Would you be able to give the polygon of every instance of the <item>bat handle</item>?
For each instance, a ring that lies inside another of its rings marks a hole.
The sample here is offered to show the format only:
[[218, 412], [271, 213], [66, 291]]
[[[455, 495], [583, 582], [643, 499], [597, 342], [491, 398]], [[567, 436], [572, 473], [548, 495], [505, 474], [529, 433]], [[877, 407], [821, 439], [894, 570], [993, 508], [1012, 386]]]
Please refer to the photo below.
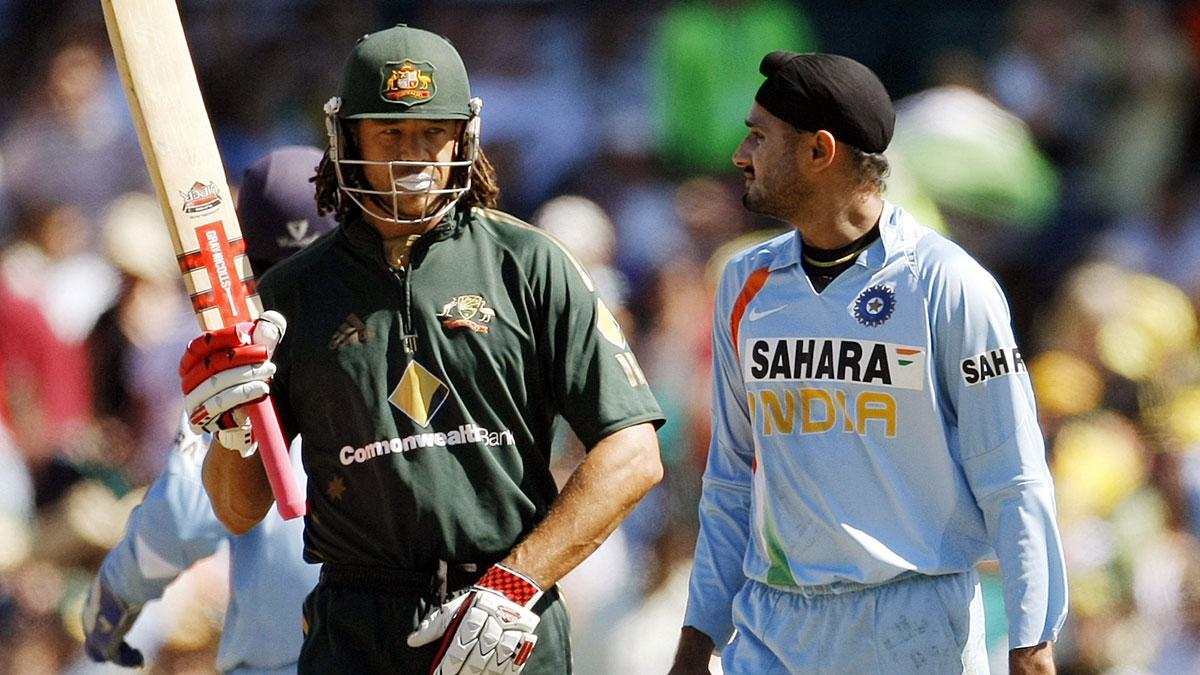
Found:
[[271, 400], [267, 398], [249, 407], [249, 415], [256, 439], [259, 444], [259, 452], [276, 502], [277, 510], [283, 519], [288, 520], [305, 514], [306, 506], [304, 492], [298, 486], [293, 473], [287, 445], [285, 441]]

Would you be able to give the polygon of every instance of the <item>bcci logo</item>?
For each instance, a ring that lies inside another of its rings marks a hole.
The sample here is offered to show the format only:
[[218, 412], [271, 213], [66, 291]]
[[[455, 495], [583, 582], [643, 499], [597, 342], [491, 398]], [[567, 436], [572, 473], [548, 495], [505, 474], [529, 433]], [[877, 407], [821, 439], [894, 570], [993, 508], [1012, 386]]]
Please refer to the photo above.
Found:
[[896, 303], [895, 295], [892, 289], [883, 285], [876, 285], [862, 291], [855, 300], [852, 307], [853, 316], [860, 324], [870, 327], [880, 326], [890, 318], [894, 311]]
[[432, 74], [434, 67], [428, 62], [416, 62], [409, 60], [398, 62], [387, 62], [381, 70], [381, 84], [380, 95], [386, 101], [410, 106], [430, 100], [436, 94], [436, 86]]
[[495, 316], [495, 311], [486, 306], [486, 301], [482, 296], [475, 294], [459, 295], [447, 303], [437, 315], [445, 328], [465, 327], [477, 333], [488, 333], [489, 329], [488, 325]]

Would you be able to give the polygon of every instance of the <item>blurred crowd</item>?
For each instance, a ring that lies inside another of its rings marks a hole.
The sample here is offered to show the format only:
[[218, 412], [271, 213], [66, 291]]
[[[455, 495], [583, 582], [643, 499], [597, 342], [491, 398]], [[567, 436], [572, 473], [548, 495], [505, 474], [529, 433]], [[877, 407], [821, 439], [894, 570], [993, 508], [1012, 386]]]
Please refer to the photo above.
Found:
[[[758, 82], [757, 61], [770, 49], [841, 52], [874, 68], [898, 102], [887, 196], [960, 243], [995, 273], [1011, 300], [1014, 325], [1033, 379], [1057, 493], [1071, 583], [1071, 612], [1057, 652], [1063, 673], [1200, 673], [1200, 96], [1200, 0], [1032, 0], [1021, 2], [894, 3], [881, 0], [614, 0], [604, 3], [483, 0], [179, 0], [198, 73], [233, 188], [246, 167], [271, 148], [286, 144], [324, 145], [321, 105], [335, 90], [342, 59], [357, 36], [401, 21], [443, 33], [459, 48], [484, 105], [482, 139], [499, 174], [502, 208], [556, 234], [584, 260], [621, 319], [670, 423], [660, 432], [667, 477], [599, 552], [563, 583], [573, 617], [577, 671], [585, 674], [666, 672], [682, 617], [709, 422], [711, 292], [724, 257], [782, 226], [747, 214], [740, 205], [741, 179], [729, 162]], [[164, 466], [182, 406], [175, 369], [184, 344], [197, 331], [142, 159], [96, 1], [0, 0], [0, 396], [0, 673], [93, 672], [80, 647], [79, 611], [86, 585], [144, 490]], [[224, 563], [217, 557], [181, 578], [131, 637], [159, 672], [210, 672], [221, 622]], [[1003, 673], [1005, 629], [996, 569], [984, 566], [989, 644]], [[557, 463], [565, 476], [581, 451], [565, 432]]]

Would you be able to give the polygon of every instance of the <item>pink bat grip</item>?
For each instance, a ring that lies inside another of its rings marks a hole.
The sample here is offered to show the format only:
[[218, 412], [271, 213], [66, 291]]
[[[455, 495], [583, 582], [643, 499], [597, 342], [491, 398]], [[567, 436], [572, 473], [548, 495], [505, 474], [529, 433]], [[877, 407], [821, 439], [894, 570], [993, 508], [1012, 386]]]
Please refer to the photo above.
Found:
[[293, 473], [287, 445], [285, 441], [271, 400], [267, 398], [251, 406], [248, 412], [253, 428], [254, 436], [259, 445], [258, 451], [263, 463], [276, 502], [277, 510], [284, 520], [288, 520], [304, 515], [306, 511], [305, 495], [297, 484]]

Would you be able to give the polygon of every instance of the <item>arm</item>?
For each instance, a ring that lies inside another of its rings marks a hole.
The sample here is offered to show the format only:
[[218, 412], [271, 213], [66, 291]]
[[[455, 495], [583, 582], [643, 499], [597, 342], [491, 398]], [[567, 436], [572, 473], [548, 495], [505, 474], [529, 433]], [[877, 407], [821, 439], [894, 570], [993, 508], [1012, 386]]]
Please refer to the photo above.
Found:
[[663, 473], [656, 432], [650, 423], [642, 423], [619, 430], [598, 442], [570, 478], [545, 519], [502, 561], [504, 565], [523, 572], [543, 588], [549, 588], [591, 554], [632, 510], [647, 492], [661, 480]]
[[713, 322], [713, 392], [712, 433], [699, 508], [700, 527], [689, 588], [689, 598], [675, 664], [679, 672], [705, 672], [714, 646], [724, 646], [733, 632], [731, 609], [733, 598], [745, 582], [742, 565], [749, 542], [751, 522], [751, 484], [753, 477], [753, 428], [747, 404], [746, 391], [732, 337], [733, 306], [743, 283], [733, 267], [728, 267], [718, 290]]
[[[1045, 456], [1044, 442], [1038, 424], [1032, 390], [1011, 330], [1007, 304], [996, 282], [972, 261], [943, 273], [942, 288], [935, 289], [934, 326], [941, 390], [948, 420], [956, 427], [959, 462], [983, 517], [989, 536], [1000, 562], [1011, 648], [1016, 652], [1024, 648], [1039, 648], [1013, 657], [1020, 662], [1050, 658], [1052, 652], [1045, 644], [1055, 640], [1067, 613], [1067, 591], [1065, 564], [1057, 525], [1053, 486]], [[979, 358], [987, 358], [989, 377], [984, 377]]]
[[1053, 653], [1053, 642], [1047, 641], [1035, 646], [1012, 649], [1009, 654], [1009, 669], [1010, 675], [1053, 675], [1056, 671]]
[[207, 454], [203, 469], [203, 481], [217, 518], [234, 535], [243, 535], [261, 521], [275, 500], [261, 458], [253, 456], [257, 447], [252, 426], [246, 418], [246, 406], [256, 403], [269, 395], [276, 368], [269, 358], [281, 339], [286, 323], [278, 313], [267, 311], [256, 322], [238, 324], [207, 332], [190, 342], [180, 365], [186, 412], [193, 429], [203, 428], [213, 434], [212, 451]]
[[123, 537], [105, 558], [89, 593], [83, 617], [87, 651], [92, 658], [128, 665], [140, 659], [140, 654], [122, 642], [146, 602], [161, 597], [164, 590], [182, 571], [197, 561], [213, 554], [225, 538], [225, 533], [214, 517], [200, 481], [200, 463], [207, 441], [191, 432], [185, 423], [181, 429], [165, 470], [131, 514]]
[[554, 393], [554, 405], [591, 450], [530, 534], [511, 549], [505, 559], [488, 569], [466, 594], [433, 609], [408, 638], [408, 644], [415, 648], [442, 638], [433, 672], [519, 673], [537, 642], [538, 615], [534, 610], [543, 592], [593, 552], [663, 476], [655, 428], [663, 422], [660, 411], [615, 318], [596, 294], [590, 278], [560, 245], [536, 230], [529, 229], [529, 300], [540, 310], [531, 318], [541, 367]]

